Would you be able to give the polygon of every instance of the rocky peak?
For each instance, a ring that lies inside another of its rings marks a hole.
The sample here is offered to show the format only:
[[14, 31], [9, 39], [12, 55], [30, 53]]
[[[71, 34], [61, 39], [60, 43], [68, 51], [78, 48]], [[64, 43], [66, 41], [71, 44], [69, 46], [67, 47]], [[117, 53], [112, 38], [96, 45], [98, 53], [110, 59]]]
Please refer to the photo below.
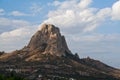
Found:
[[68, 49], [65, 38], [63, 38], [65, 37], [61, 35], [59, 28], [58, 28], [51, 24], [44, 24], [40, 27], [42, 28], [34, 34], [31, 39], [27, 47], [28, 47], [30, 51], [38, 50], [42, 53], [40, 54], [49, 54], [59, 56], [65, 55], [65, 53], [70, 53], [71, 55], [71, 51]]

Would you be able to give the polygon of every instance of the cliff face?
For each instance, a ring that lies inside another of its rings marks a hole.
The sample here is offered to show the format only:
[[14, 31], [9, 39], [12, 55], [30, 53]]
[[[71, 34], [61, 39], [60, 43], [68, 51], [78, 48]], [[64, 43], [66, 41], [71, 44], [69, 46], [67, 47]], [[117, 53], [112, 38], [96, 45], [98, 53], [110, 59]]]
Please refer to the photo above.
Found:
[[53, 55], [60, 56], [64, 55], [66, 52], [71, 54], [71, 53], [67, 46], [66, 41], [64, 37], [64, 36], [61, 35], [59, 28], [55, 27], [54, 25], [48, 24], [44, 24], [40, 27], [42, 28], [34, 34], [31, 39], [27, 47], [28, 47], [30, 51], [36, 50], [36, 49], [40, 51], [42, 55], [43, 54], [49, 54]]

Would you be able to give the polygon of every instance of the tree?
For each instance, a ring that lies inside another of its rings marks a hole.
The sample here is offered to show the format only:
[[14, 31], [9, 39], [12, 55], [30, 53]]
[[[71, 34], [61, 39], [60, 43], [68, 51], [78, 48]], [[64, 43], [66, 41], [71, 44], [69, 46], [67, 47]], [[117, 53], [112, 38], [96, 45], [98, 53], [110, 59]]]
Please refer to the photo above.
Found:
[[79, 58], [79, 57], [78, 53], [75, 53], [75, 57]]
[[0, 55], [4, 54], [5, 52], [4, 51], [0, 51]]

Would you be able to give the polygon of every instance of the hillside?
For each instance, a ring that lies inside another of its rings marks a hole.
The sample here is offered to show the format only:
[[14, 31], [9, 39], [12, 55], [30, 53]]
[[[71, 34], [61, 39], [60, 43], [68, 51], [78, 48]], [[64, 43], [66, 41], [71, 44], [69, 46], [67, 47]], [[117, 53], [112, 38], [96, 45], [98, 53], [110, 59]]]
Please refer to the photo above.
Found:
[[109, 66], [97, 60], [92, 59], [88, 57], [89, 58], [86, 58], [80, 59], [78, 55], [72, 53], [68, 47], [64, 36], [62, 35], [61, 34], [59, 28], [51, 24], [44, 24], [40, 27], [42, 28], [34, 34], [31, 39], [27, 46], [19, 50], [14, 51], [10, 53], [1, 53], [0, 56], [0, 73], [8, 74], [12, 72], [13, 72], [16, 74], [31, 80], [39, 80], [42, 78], [45, 80], [46, 80], [45, 78], [52, 80], [58, 80], [54, 78], [58, 78], [62, 80], [63, 78], [68, 80], [71, 78], [77, 80], [120, 80], [120, 70]]

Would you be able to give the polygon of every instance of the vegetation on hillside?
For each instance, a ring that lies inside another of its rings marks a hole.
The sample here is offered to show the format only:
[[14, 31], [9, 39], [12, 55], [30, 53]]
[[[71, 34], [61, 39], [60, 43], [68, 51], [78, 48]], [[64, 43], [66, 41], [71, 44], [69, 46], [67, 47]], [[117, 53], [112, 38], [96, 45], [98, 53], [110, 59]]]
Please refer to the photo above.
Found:
[[12, 76], [7, 76], [0, 74], [0, 80], [27, 80], [21, 77], [10, 75]]

